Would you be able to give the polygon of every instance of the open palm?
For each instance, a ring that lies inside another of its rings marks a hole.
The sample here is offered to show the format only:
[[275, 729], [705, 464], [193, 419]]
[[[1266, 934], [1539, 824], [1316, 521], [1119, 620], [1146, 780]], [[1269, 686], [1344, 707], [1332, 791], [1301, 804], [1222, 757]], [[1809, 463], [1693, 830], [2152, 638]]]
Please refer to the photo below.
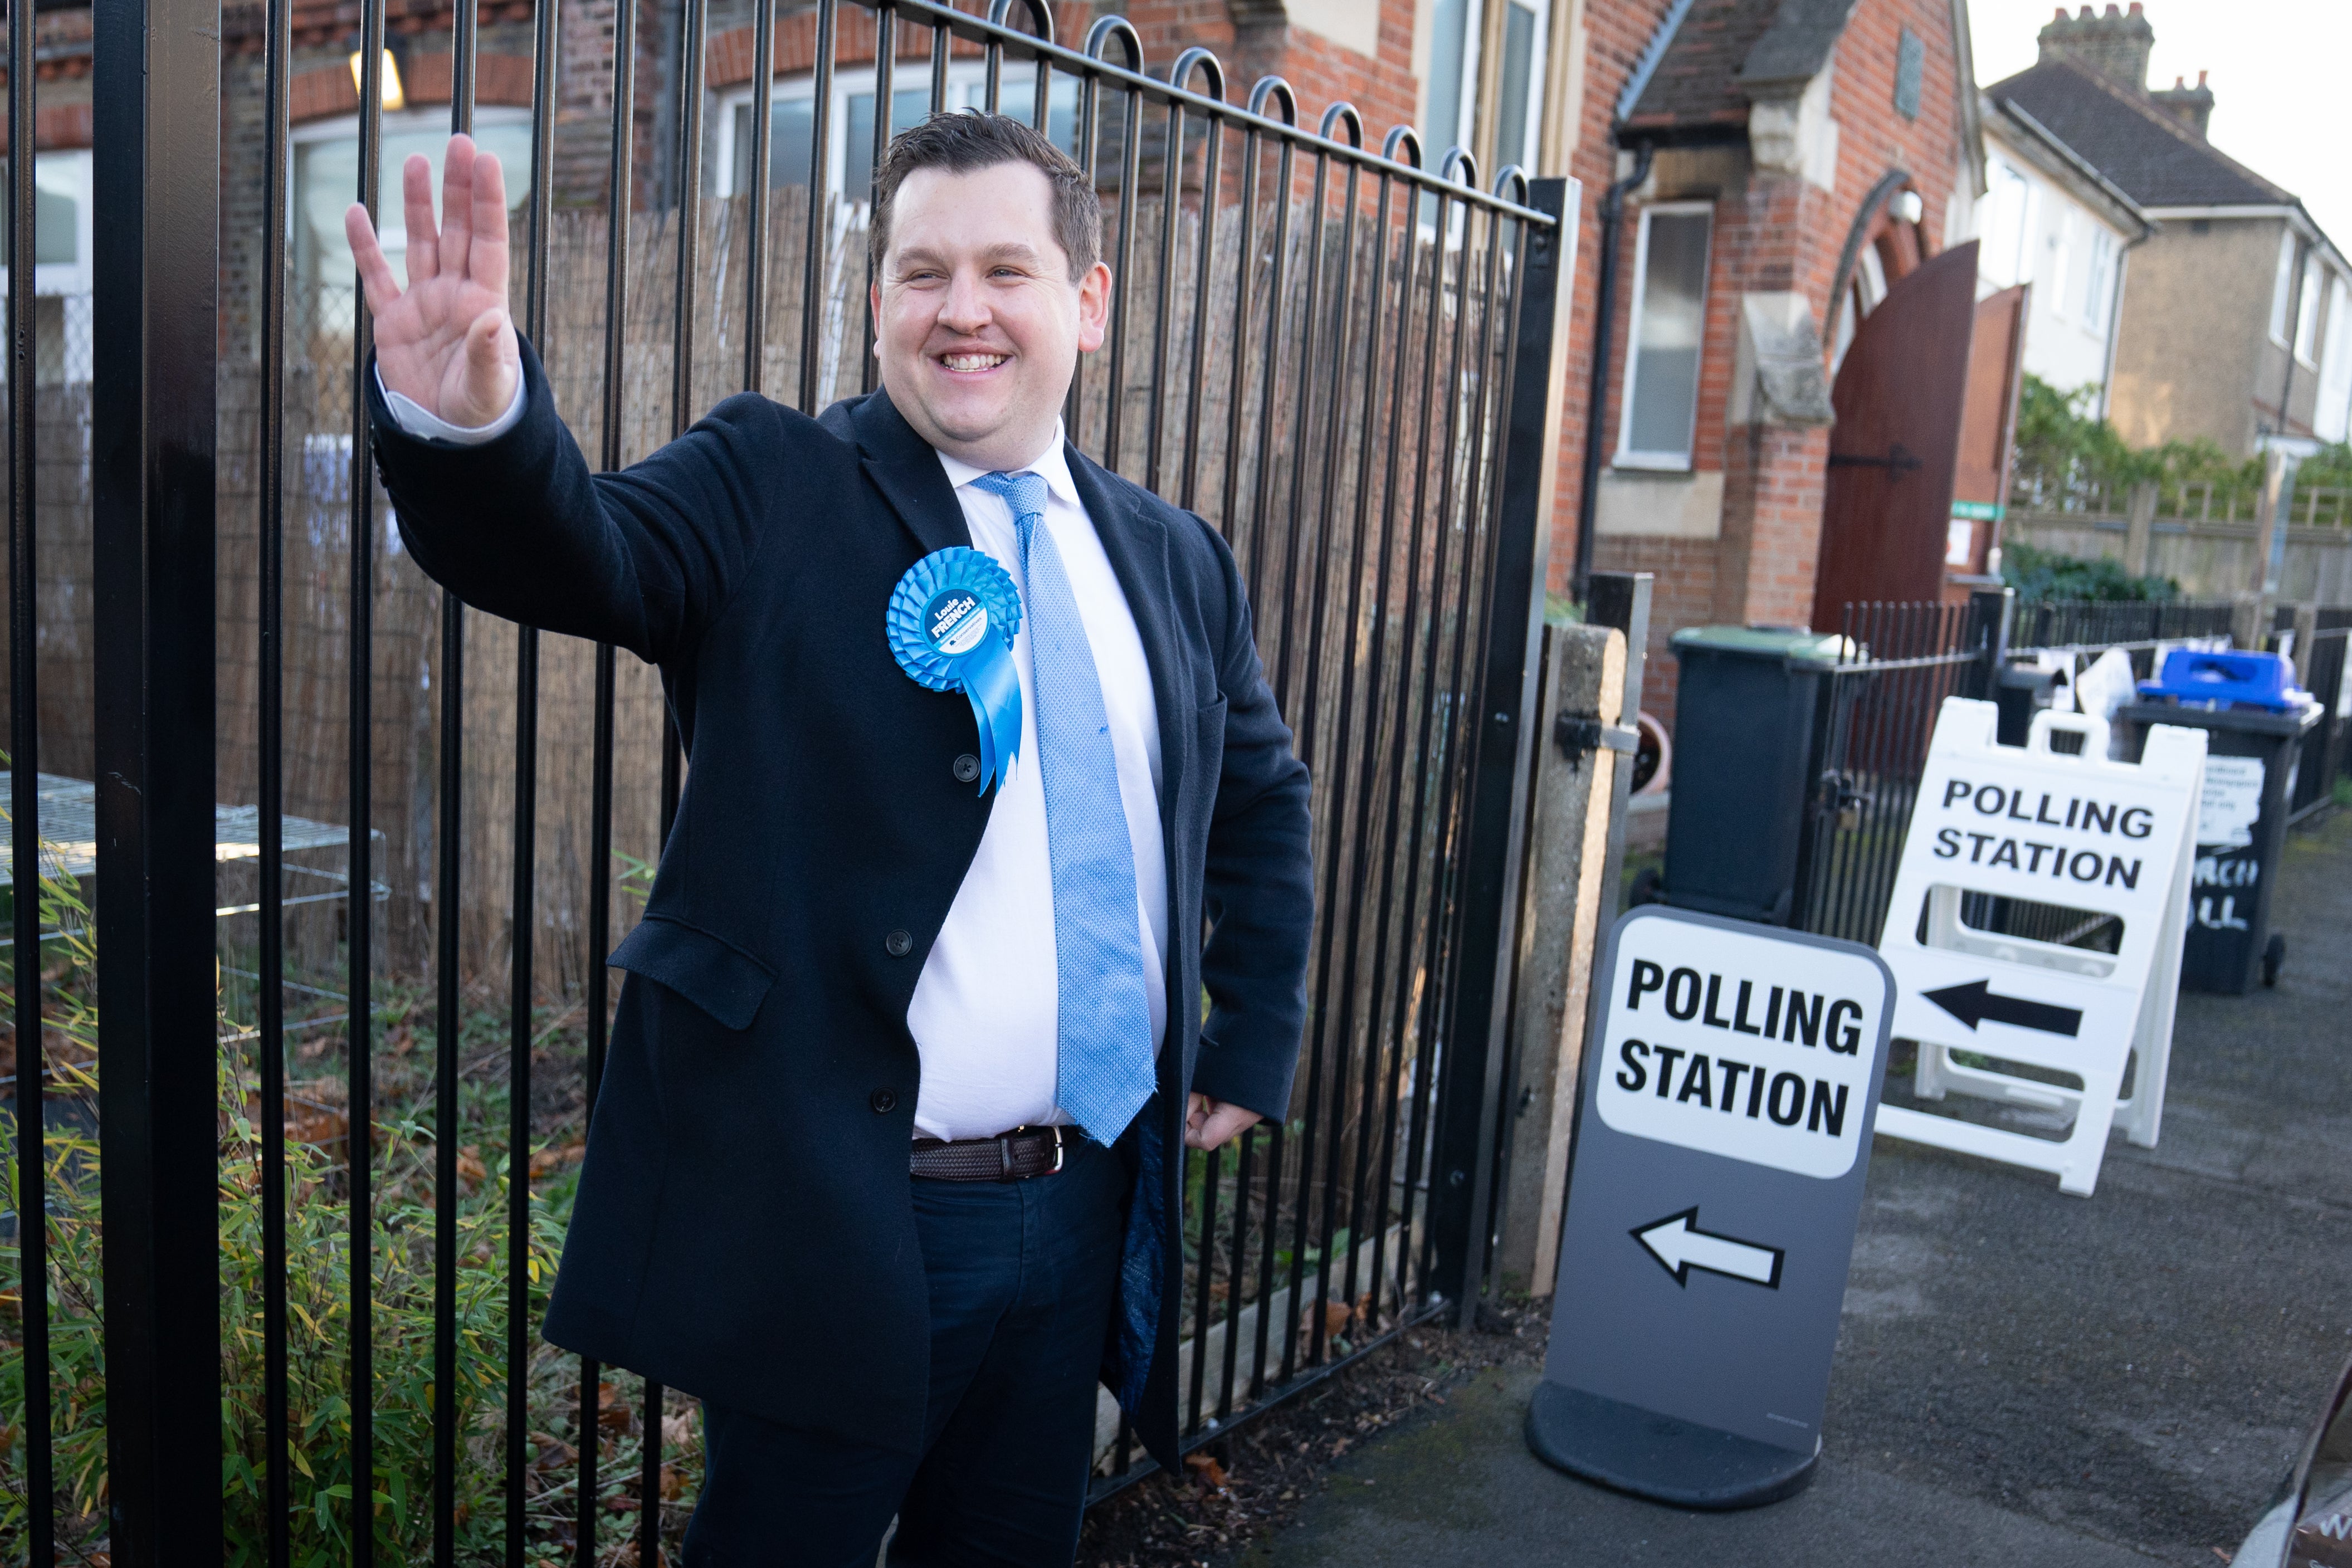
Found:
[[409, 287], [399, 288], [364, 206], [354, 203], [345, 214], [346, 229], [373, 322], [378, 369], [386, 391], [401, 393], [451, 424], [475, 428], [496, 421], [510, 405], [520, 371], [519, 350], [508, 303], [509, 256], [505, 186], [499, 162], [464, 135], [455, 135], [447, 145], [444, 170], [442, 220], [436, 231], [432, 210], [429, 164], [422, 155], [406, 159], [402, 179]]

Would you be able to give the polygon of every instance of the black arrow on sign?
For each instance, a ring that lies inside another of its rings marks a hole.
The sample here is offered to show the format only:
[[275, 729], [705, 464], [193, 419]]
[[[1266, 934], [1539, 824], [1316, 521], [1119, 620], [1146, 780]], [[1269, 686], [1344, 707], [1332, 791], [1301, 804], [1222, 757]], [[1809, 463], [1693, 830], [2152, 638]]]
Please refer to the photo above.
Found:
[[1987, 1019], [2020, 1028], [2070, 1037], [2077, 1036], [2083, 1015], [2080, 1010], [1992, 993], [1986, 979], [1925, 992], [1924, 996], [1975, 1031], [1979, 1022]]

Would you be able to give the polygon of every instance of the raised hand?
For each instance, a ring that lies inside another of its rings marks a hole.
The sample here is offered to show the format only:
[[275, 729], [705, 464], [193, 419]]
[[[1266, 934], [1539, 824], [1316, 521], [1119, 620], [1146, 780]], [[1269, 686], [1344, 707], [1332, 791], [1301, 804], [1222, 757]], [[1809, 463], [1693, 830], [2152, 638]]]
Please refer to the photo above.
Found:
[[402, 174], [409, 287], [399, 288], [364, 206], [354, 203], [345, 213], [346, 229], [373, 322], [378, 368], [386, 390], [401, 393], [452, 425], [479, 428], [507, 412], [520, 374], [519, 348], [508, 303], [509, 259], [505, 188], [499, 161], [457, 134], [447, 144], [443, 182], [443, 216], [437, 233], [433, 221], [429, 165], [422, 155], [407, 158]]

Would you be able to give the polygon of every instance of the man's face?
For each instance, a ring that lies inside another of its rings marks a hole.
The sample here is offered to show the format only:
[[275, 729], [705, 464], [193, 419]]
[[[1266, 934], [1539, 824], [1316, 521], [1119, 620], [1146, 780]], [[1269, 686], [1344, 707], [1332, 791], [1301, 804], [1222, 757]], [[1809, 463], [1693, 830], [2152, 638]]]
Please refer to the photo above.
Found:
[[1032, 461], [1049, 439], [1082, 351], [1093, 352], [1103, 341], [1110, 272], [1099, 262], [1076, 282], [1053, 229], [1051, 183], [1041, 169], [1015, 161], [966, 174], [921, 168], [905, 179], [894, 200], [889, 246], [873, 292], [881, 380], [895, 406], [931, 445], [978, 467], [1004, 470]]

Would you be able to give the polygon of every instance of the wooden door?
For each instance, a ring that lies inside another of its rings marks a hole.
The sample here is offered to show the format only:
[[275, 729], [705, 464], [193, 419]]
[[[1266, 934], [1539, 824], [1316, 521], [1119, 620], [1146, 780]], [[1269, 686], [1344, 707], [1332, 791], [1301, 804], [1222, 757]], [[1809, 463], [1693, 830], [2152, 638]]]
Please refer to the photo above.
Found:
[[1990, 570], [1990, 550], [1999, 542], [2011, 473], [2023, 343], [2031, 285], [2019, 285], [1989, 296], [1977, 304], [1945, 559], [1945, 599], [1963, 602], [1972, 590], [1999, 582]]
[[1864, 601], [1935, 601], [1941, 597], [1950, 509], [1974, 334], [1977, 244], [1970, 242], [1942, 252], [1895, 284], [1856, 330], [1832, 388], [1834, 410], [1811, 624], [1820, 631], [1840, 630], [1844, 603]]

